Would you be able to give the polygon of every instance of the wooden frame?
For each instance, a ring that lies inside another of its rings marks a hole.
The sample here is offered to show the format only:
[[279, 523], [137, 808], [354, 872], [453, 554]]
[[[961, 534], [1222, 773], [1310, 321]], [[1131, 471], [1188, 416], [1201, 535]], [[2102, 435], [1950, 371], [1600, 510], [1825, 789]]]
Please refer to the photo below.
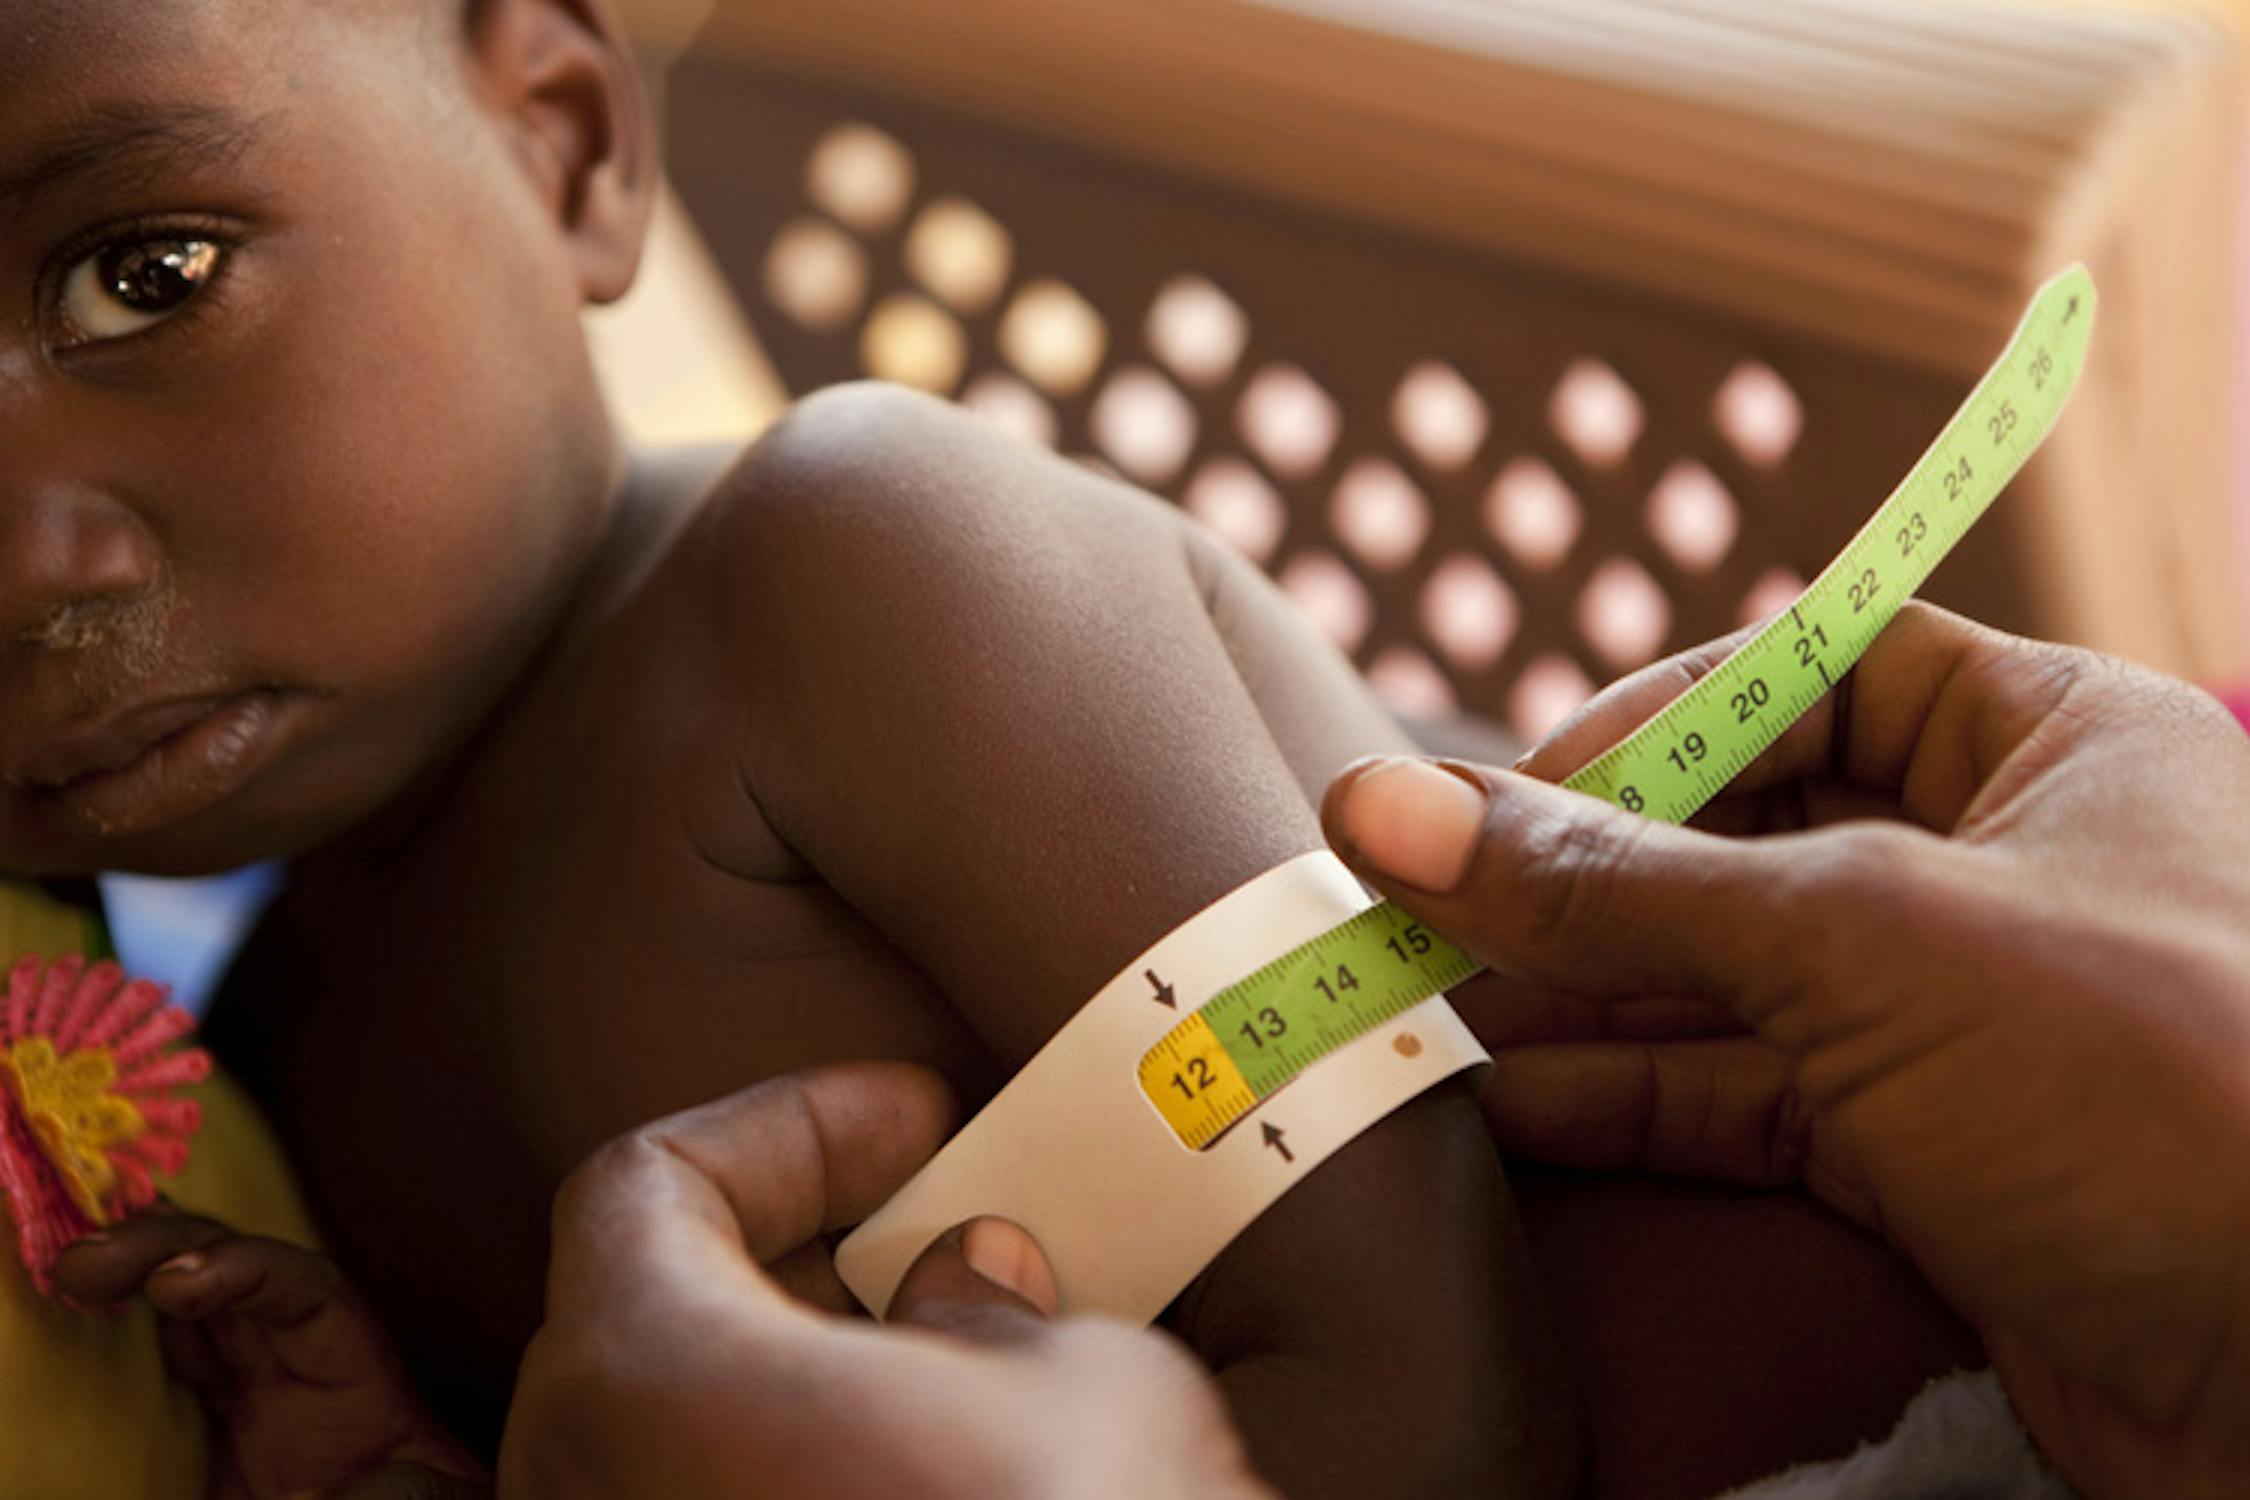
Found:
[[[2190, 0], [2033, 5], [2007, 0], [795, 0], [719, 0], [701, 48], [794, 76], [885, 92], [1164, 171], [1677, 301], [1963, 383], [1994, 354], [2032, 285], [2070, 258], [2093, 265], [2110, 313], [2088, 386], [2098, 413], [2070, 424], [2034, 477], [2043, 501], [2024, 537], [2047, 629], [2194, 675], [2219, 675], [2243, 664], [2245, 633], [2232, 537], [2231, 329], [2241, 61], [2227, 7]], [[2134, 511], [2135, 545], [2115, 545], [2117, 508]]]

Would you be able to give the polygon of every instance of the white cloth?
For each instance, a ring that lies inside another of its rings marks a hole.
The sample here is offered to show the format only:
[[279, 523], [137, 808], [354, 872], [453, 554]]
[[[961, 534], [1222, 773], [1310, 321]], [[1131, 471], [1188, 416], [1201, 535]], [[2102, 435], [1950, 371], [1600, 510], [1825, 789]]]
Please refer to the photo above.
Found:
[[1932, 1382], [1911, 1403], [1891, 1437], [1838, 1462], [1803, 1466], [1732, 1492], [1722, 1500], [2075, 1500], [2076, 1492], [2051, 1470], [2017, 1417], [1995, 1374], [1986, 1372], [1952, 1374]]

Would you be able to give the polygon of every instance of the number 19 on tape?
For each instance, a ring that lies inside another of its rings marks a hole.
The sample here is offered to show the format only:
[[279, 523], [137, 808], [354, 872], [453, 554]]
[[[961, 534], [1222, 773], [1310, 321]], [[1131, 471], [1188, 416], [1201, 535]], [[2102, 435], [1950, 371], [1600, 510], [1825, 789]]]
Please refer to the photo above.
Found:
[[[2092, 334], [2097, 297], [2090, 274], [2076, 265], [2038, 291], [2002, 356], [1871, 520], [1793, 604], [1678, 699], [1563, 785], [1660, 821], [1685, 822], [1745, 770], [1849, 670], [2049, 435], [2080, 376]], [[1140, 1061], [1139, 1087], [1184, 1146], [1203, 1151], [1318, 1059], [1478, 971], [1478, 962], [1390, 905], [1380, 903], [1220, 992], [1164, 1036]]]

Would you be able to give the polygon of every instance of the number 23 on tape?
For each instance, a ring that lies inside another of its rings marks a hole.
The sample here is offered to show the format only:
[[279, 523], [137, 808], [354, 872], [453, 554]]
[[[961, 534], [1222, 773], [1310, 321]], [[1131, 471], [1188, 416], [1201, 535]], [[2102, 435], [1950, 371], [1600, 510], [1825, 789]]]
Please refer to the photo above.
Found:
[[[1684, 822], [1735, 779], [1849, 670], [2052, 431], [2084, 367], [2098, 303], [2094, 283], [2083, 266], [2072, 266], [2037, 292], [2003, 354], [1872, 518], [1789, 608], [1647, 723], [1566, 781], [1563, 785], [1660, 821]], [[1160, 1039], [1138, 1064], [1140, 1090], [1185, 1147], [1201, 1152], [1320, 1058], [1478, 971], [1476, 960], [1388, 903], [1376, 905], [1219, 992]]]

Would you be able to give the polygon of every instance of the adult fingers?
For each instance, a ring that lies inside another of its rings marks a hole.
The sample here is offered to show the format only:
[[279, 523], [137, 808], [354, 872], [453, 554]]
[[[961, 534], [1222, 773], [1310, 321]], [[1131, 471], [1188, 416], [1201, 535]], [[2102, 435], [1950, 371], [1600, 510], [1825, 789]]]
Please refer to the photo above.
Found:
[[[2033, 732], [2095, 659], [2087, 654], [2006, 635], [1919, 601], [1910, 601], [1849, 674], [1730, 784], [1729, 795], [1740, 797], [1801, 778], [1835, 776], [1868, 787], [1899, 791], [1915, 821], [1940, 829], [1952, 827], [1995, 767]], [[1753, 628], [1692, 648], [1621, 680], [1574, 714], [1518, 768], [1542, 780], [1562, 781], [1632, 732], [1713, 669], [1756, 632]]]
[[1752, 626], [1689, 648], [1618, 679], [1562, 721], [1538, 746], [1516, 763], [1514, 769], [1540, 780], [1558, 782], [1568, 778], [1644, 723], [1707, 674], [1762, 627]]
[[1766, 1186], [1792, 1185], [1801, 1179], [1811, 1146], [1811, 1119], [1798, 1097], [1786, 1059], [1754, 1037], [1711, 1041], [1583, 1043], [1499, 1051], [1482, 1087], [1482, 1103], [1496, 1142], [1505, 1152], [1556, 1165], [1595, 1170], [1628, 1170]]
[[921, 1254], [902, 1280], [885, 1318], [893, 1324], [909, 1324], [983, 1342], [1018, 1342], [1037, 1333], [1057, 1311], [1059, 1298], [1051, 1267], [1033, 1237], [1015, 1223], [985, 1217], [948, 1231]]
[[1451, 1003], [1482, 1044], [1491, 1049], [1602, 1041], [1680, 1041], [1738, 1035], [1744, 1030], [1742, 1021], [1724, 1004], [1664, 995], [1600, 998], [1561, 992], [1488, 970], [1447, 991]]
[[573, 1175], [557, 1198], [549, 1297], [550, 1313], [616, 1298], [622, 1291], [741, 1282], [750, 1265], [784, 1258], [823, 1231], [858, 1222], [888, 1198], [941, 1144], [954, 1114], [945, 1084], [926, 1070], [899, 1064], [853, 1064], [771, 1080], [712, 1104], [661, 1120], [603, 1148]]
[[1507, 772], [1386, 759], [1351, 768], [1331, 787], [1322, 812], [1329, 839], [1348, 864], [1404, 907], [1505, 974], [1565, 993], [1601, 996], [1677, 995], [1726, 1003], [1754, 1025], [1775, 996], [1799, 984], [1806, 954], [1820, 952], [1817, 934], [1837, 913], [1822, 897], [1821, 861], [1806, 858], [1813, 834], [1739, 841], [1653, 823], [1598, 801]]

